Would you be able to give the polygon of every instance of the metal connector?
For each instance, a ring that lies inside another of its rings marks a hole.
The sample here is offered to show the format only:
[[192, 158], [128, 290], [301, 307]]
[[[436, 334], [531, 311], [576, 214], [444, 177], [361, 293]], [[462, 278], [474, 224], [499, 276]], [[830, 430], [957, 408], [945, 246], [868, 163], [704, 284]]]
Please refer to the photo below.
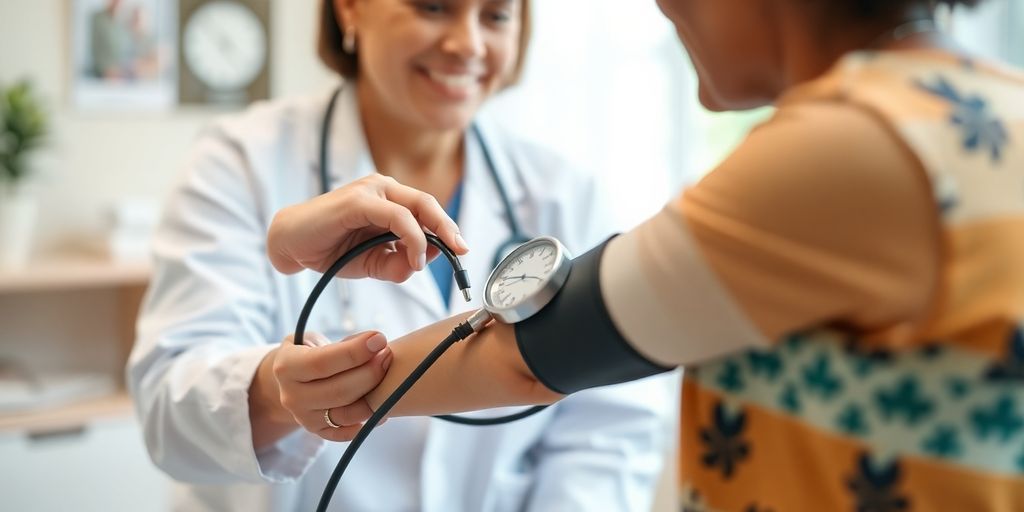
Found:
[[467, 288], [461, 290], [463, 296], [465, 300], [465, 302], [470, 302], [472, 301], [472, 297], [469, 289]]
[[468, 318], [467, 322], [475, 333], [479, 333], [493, 318], [490, 312], [485, 309], [479, 309]]

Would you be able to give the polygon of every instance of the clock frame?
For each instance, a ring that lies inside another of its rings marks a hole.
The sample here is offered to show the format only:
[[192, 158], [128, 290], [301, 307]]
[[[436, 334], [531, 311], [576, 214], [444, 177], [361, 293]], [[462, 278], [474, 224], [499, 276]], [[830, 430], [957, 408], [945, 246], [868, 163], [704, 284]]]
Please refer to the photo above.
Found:
[[[180, 104], [194, 105], [239, 106], [254, 101], [269, 98], [270, 71], [272, 67], [272, 35], [270, 19], [270, 0], [179, 0], [179, 18], [178, 57], [180, 74], [178, 91]], [[219, 89], [211, 87], [202, 81], [190, 67], [185, 54], [185, 35], [189, 22], [194, 14], [203, 6], [215, 2], [225, 2], [237, 4], [251, 11], [262, 26], [265, 37], [265, 55], [262, 67], [254, 79], [244, 86], [232, 89]]]

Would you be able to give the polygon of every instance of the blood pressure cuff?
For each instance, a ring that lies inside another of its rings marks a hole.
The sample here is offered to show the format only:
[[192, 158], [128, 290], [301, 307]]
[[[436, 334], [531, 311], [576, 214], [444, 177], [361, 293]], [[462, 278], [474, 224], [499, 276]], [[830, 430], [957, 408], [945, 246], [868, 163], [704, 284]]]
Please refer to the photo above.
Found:
[[585, 389], [635, 380], [673, 369], [658, 365], [641, 356], [623, 337], [611, 320], [601, 293], [599, 274], [601, 261], [607, 241], [574, 259], [566, 282], [550, 303], [532, 317], [515, 324], [515, 331], [518, 347], [526, 363], [537, 379], [548, 388], [562, 394], [568, 394]]

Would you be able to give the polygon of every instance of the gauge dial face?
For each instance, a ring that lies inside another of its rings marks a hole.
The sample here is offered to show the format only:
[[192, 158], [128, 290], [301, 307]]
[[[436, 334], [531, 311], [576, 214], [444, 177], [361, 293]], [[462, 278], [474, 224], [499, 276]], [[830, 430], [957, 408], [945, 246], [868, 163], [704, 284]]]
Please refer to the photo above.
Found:
[[546, 240], [536, 240], [515, 251], [501, 263], [492, 279], [488, 293], [491, 304], [501, 308], [514, 308], [542, 288], [555, 270], [559, 255], [558, 247]]

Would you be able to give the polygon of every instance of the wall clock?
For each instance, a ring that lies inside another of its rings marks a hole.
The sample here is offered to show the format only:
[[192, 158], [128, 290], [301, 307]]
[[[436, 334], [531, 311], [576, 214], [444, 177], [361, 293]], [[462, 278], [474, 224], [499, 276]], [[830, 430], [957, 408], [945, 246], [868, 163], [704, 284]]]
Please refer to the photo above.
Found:
[[179, 57], [181, 73], [179, 89], [181, 103], [190, 104], [238, 105], [268, 97], [270, 60], [269, 0], [182, 0], [180, 16], [181, 28]]

